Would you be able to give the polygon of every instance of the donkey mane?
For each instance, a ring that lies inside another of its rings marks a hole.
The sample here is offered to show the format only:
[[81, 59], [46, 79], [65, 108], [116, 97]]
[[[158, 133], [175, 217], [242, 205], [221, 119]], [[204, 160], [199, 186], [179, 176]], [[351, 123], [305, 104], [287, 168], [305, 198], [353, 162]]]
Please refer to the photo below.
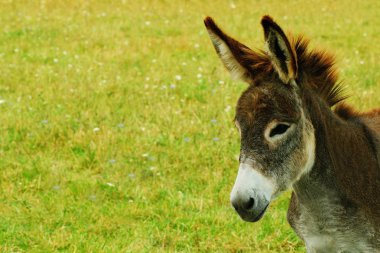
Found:
[[[297, 76], [299, 80], [307, 79], [307, 81], [301, 83], [306, 83], [315, 92], [331, 107], [337, 104], [347, 98], [343, 91], [343, 86], [338, 80], [339, 76], [335, 64], [335, 57], [331, 54], [323, 50], [317, 49], [309, 50], [309, 40], [303, 36], [294, 37], [288, 33], [292, 46], [296, 51], [300, 76]], [[274, 71], [270, 58], [264, 51], [260, 50], [251, 54], [242, 56], [243, 64], [253, 72], [252, 79], [257, 79], [268, 74], [269, 73]]]
[[299, 69], [301, 74], [300, 79], [304, 78], [308, 79], [306, 83], [311, 86], [309, 87], [313, 90], [331, 107], [347, 98], [347, 96], [343, 94], [343, 87], [339, 81], [338, 83], [338, 73], [335, 67], [335, 57], [326, 51], [316, 49], [308, 50], [309, 40], [302, 36], [297, 37], [292, 39], [293, 43], [292, 43], [296, 51]]
[[358, 117], [375, 117], [380, 116], [380, 109], [373, 109], [369, 111], [364, 112], [360, 112], [356, 110], [351, 106], [345, 103], [340, 103], [334, 110], [337, 115], [341, 118], [345, 120], [349, 120], [354, 119]]

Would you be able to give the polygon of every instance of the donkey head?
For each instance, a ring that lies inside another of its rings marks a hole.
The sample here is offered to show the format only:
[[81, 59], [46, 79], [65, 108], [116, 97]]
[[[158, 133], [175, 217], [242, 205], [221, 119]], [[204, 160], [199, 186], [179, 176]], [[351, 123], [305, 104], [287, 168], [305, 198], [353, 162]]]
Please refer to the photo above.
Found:
[[249, 85], [248, 89], [244, 91], [237, 103], [235, 122], [241, 137], [240, 164], [236, 181], [231, 193], [231, 203], [243, 220], [250, 221], [257, 221], [262, 217], [271, 200], [288, 188], [313, 166], [315, 145], [314, 129], [307, 112], [303, 107], [302, 90], [298, 83], [298, 71], [297, 56], [293, 45], [279, 26], [268, 16], [264, 16], [261, 21], [264, 31], [266, 51], [255, 52], [227, 35], [218, 27], [210, 17], [205, 18], [205, 23], [212, 42], [225, 67], [230, 71], [233, 77], [246, 81]]

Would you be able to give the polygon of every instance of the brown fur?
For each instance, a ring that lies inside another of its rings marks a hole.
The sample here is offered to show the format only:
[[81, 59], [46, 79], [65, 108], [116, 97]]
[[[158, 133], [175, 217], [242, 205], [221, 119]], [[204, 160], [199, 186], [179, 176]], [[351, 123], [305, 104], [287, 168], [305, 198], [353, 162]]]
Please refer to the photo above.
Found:
[[[270, 58], [266, 55], [264, 51], [255, 52], [246, 46], [237, 41], [226, 34], [216, 25], [212, 18], [207, 17], [204, 22], [207, 28], [211, 30], [223, 40], [228, 46], [236, 59], [244, 68], [248, 70], [247, 74], [247, 78], [255, 79], [262, 75], [269, 72], [273, 70], [273, 66], [270, 63]], [[216, 49], [218, 54], [219, 54], [217, 47]]]
[[301, 36], [300, 36], [292, 40], [295, 47], [300, 69], [300, 73], [304, 73], [301, 78], [307, 79], [304, 81], [320, 96], [326, 101], [329, 106], [333, 106], [348, 97], [342, 93], [342, 87], [338, 80], [338, 74], [336, 69], [334, 56], [322, 50], [316, 50], [318, 49], [310, 50], [308, 48], [309, 40]]
[[[309, 172], [297, 179], [292, 186], [294, 190], [288, 213], [288, 220], [301, 238], [311, 232], [317, 236], [336, 229], [336, 239], [343, 243], [349, 243], [351, 237], [347, 237], [348, 242], [341, 238], [346, 230], [350, 230], [354, 236], [362, 236], [362, 243], [367, 242], [369, 246], [375, 249], [380, 247], [380, 165], [380, 109], [362, 113], [355, 110], [350, 106], [342, 102], [347, 97], [344, 93], [336, 71], [334, 57], [323, 50], [309, 49], [309, 41], [301, 36], [296, 37], [286, 36], [278, 25], [269, 17], [265, 16], [262, 21], [266, 41], [270, 31], [274, 37], [268, 53], [263, 51], [254, 51], [233, 39], [220, 30], [211, 18], [206, 18], [205, 24], [208, 29], [226, 43], [237, 62], [246, 70], [246, 79], [251, 85], [240, 97], [236, 109], [236, 117], [242, 133], [241, 156], [251, 156], [262, 164], [269, 165], [267, 171], [261, 171], [264, 175], [284, 173], [284, 171], [269, 171], [273, 167], [281, 168], [287, 156], [283, 153], [274, 155], [263, 140], [263, 133], [269, 123], [275, 120], [298, 124], [304, 111], [308, 122], [313, 126], [305, 130], [304, 134], [314, 131], [315, 141], [315, 158], [313, 166]], [[296, 146], [302, 138], [298, 135], [292, 139], [287, 138], [287, 146]], [[332, 220], [329, 226], [324, 223], [324, 212], [331, 212]], [[287, 62], [296, 73], [291, 75]], [[301, 161], [298, 156], [305, 153], [299, 152], [294, 161]], [[334, 211], [345, 210], [334, 217]], [[320, 207], [318, 200], [322, 200], [325, 205]], [[312, 221], [303, 220], [308, 214]], [[310, 231], [304, 228], [311, 225]], [[330, 108], [336, 104], [335, 110]], [[368, 236], [369, 228], [372, 234]]]
[[[334, 182], [350, 203], [365, 211], [368, 219], [380, 226], [380, 218], [379, 214], [380, 204], [380, 171], [378, 158], [380, 153], [380, 117], [373, 113], [361, 113], [357, 112], [347, 105], [340, 105], [334, 114], [327, 108], [322, 105], [316, 105], [316, 110], [310, 110], [311, 116], [314, 122], [319, 122], [318, 132], [317, 153], [327, 162], [331, 164], [331, 168], [336, 178]], [[314, 167], [314, 173], [319, 173], [323, 175], [324, 168], [319, 167], [317, 163]], [[325, 178], [327, 181], [332, 179]], [[339, 115], [338, 119], [335, 115]]]
[[[319, 130], [323, 129], [324, 133], [318, 135], [320, 149], [327, 153], [328, 158], [332, 164], [336, 177], [338, 187], [345, 193], [347, 198], [356, 206], [360, 206], [372, 220], [380, 226], [380, 218], [379, 214], [380, 206], [380, 170], [379, 166], [380, 142], [380, 109], [376, 109], [366, 112], [359, 112], [345, 103], [338, 103], [346, 98], [342, 91], [342, 85], [337, 82], [338, 78], [333, 56], [323, 51], [317, 50], [308, 51], [308, 40], [300, 37], [292, 41], [294, 42], [301, 72], [305, 80], [300, 81], [300, 83], [306, 83], [312, 91], [311, 94], [316, 93], [326, 103], [327, 107], [320, 102], [308, 107], [315, 125], [320, 125]], [[328, 107], [338, 104], [334, 111], [330, 111]], [[334, 115], [338, 116], [342, 120], [338, 120]]]
[[266, 43], [267, 53], [271, 59], [272, 64], [276, 69], [279, 74], [280, 79], [287, 84], [291, 79], [296, 79], [298, 72], [297, 60], [294, 47], [289, 41], [287, 37], [283, 31], [273, 20], [270, 16], [264, 16], [261, 21], [264, 31], [264, 36]]
[[[298, 69], [300, 79], [307, 79], [306, 83], [331, 106], [335, 105], [346, 98], [347, 96], [343, 94], [342, 85], [338, 82], [338, 74], [336, 69], [334, 56], [322, 50], [308, 50], [309, 40], [301, 36], [293, 38], [293, 36], [289, 34], [290, 48], [294, 48], [297, 56], [297, 59], [294, 64], [299, 66]], [[253, 82], [269, 75], [274, 71], [271, 61], [267, 53], [261, 50], [257, 51], [254, 51], [224, 33], [209, 16], [205, 20], [206, 27], [213, 30], [218, 35], [227, 43], [238, 61], [244, 67], [250, 71]], [[263, 20], [268, 20], [266, 15]]]

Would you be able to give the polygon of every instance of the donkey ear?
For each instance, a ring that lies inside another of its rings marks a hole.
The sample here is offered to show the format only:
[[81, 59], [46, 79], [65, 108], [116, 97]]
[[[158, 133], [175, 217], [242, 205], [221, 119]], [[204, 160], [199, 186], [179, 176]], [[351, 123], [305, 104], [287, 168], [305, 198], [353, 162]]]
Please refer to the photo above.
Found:
[[281, 80], [285, 83], [289, 83], [290, 80], [296, 79], [297, 75], [297, 57], [294, 49], [291, 45], [288, 39], [283, 31], [280, 26], [276, 24], [270, 16], [263, 16], [261, 23], [263, 27], [267, 51], [271, 59], [272, 63], [274, 67], [278, 73]]
[[206, 17], [204, 21], [206, 27], [212, 42], [215, 48], [217, 53], [225, 66], [229, 71], [234, 79], [240, 79], [247, 82], [251, 82], [252, 64], [252, 59], [253, 57], [249, 57], [255, 54], [251, 49], [230, 37], [223, 32], [215, 23], [211, 17]]

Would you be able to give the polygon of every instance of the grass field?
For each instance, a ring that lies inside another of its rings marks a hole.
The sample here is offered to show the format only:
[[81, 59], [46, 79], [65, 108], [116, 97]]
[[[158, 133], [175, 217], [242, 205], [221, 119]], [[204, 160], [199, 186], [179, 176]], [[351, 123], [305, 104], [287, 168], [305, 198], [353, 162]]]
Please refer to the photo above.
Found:
[[287, 30], [305, 34], [312, 39], [312, 45], [336, 52], [342, 78], [352, 96], [348, 101], [361, 110], [380, 105], [380, 36], [379, 1], [245, 1], [60, 1], [2, 1], [0, 6], [0, 252], [283, 252], [305, 252], [304, 246], [285, 221], [289, 193], [274, 201], [262, 221], [253, 224], [243, 222], [230, 206], [229, 196], [238, 168], [239, 137], [233, 123], [235, 101], [247, 85], [231, 81], [214, 51], [203, 24], [204, 15], [210, 15], [230, 34], [253, 48], [263, 48], [263, 34], [259, 24], [262, 14], [270, 14]]

